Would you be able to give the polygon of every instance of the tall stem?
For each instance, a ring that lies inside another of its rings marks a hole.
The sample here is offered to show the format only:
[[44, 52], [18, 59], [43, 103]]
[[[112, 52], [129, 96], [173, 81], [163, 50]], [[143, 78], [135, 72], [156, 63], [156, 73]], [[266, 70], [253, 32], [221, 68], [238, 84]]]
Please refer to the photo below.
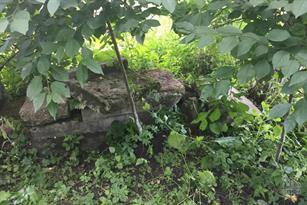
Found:
[[122, 63], [122, 58], [120, 53], [116, 39], [111, 23], [109, 21], [107, 22], [108, 30], [109, 30], [112, 41], [117, 58], [120, 65], [121, 69], [124, 79], [128, 95], [132, 111], [135, 122], [139, 133], [140, 135], [142, 132], [142, 127], [139, 118], [136, 108], [135, 102], [133, 98], [132, 94], [128, 81], [128, 79], [125, 66], [123, 62]]
[[[280, 159], [282, 152], [286, 137], [285, 125], [283, 125], [283, 129], [280, 137], [279, 142], [276, 153], [275, 159], [277, 163], [281, 160]], [[291, 103], [293, 98], [293, 95], [289, 95], [288, 103]], [[284, 118], [285, 119], [289, 116], [290, 110], [289, 110]], [[285, 122], [285, 121], [286, 120], [282, 121]]]

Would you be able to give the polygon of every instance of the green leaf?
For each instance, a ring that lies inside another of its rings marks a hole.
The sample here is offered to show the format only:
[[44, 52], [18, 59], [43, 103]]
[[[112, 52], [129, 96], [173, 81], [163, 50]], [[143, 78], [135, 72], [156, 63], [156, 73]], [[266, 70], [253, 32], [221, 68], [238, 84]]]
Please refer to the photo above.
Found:
[[286, 7], [288, 5], [288, 1], [286, 0], [274, 0], [271, 2], [270, 3], [268, 8], [271, 9], [278, 9]]
[[76, 75], [77, 79], [79, 82], [82, 88], [84, 85], [84, 84], [88, 79], [88, 70], [84, 65], [83, 67], [82, 65], [78, 67], [76, 71]]
[[46, 75], [47, 77], [48, 73], [50, 67], [50, 63], [49, 59], [45, 56], [42, 56], [39, 60], [37, 64], [37, 69], [40, 74], [45, 75]]
[[218, 98], [221, 96], [225, 96], [227, 95], [230, 88], [230, 84], [231, 85], [229, 80], [221, 80], [217, 82], [215, 86], [215, 97]]
[[58, 109], [58, 105], [55, 103], [51, 102], [49, 103], [47, 108], [51, 116], [55, 119], [56, 119], [56, 117]]
[[33, 69], [33, 64], [31, 63], [26, 63], [28, 64], [24, 65], [21, 71], [21, 78], [24, 80], [32, 73]]
[[263, 0], [251, 0], [249, 1], [251, 5], [255, 7], [260, 5], [266, 2]]
[[219, 50], [222, 54], [224, 53], [228, 53], [232, 51], [239, 43], [239, 38], [236, 36], [233, 36], [224, 38], [223, 39], [219, 45]]
[[214, 133], [215, 134], [219, 135], [222, 131], [222, 128], [221, 123], [211, 123], [209, 126], [210, 131]]
[[87, 58], [82, 60], [82, 64], [84, 65], [90, 70], [94, 73], [99, 74], [103, 74], [101, 66], [92, 59], [91, 58]]
[[197, 178], [198, 178], [197, 182], [198, 182], [200, 187], [205, 193], [209, 193], [217, 184], [216, 183], [216, 179], [214, 175], [211, 171], [206, 170], [204, 171], [198, 171], [198, 175]]
[[75, 33], [76, 32], [72, 29], [68, 27], [66, 27], [62, 29], [58, 32], [56, 37], [56, 41], [69, 41], [67, 40], [72, 39]]
[[218, 1], [214, 1], [209, 4], [208, 9], [208, 10], [215, 11], [220, 9], [226, 6], [227, 6], [227, 1], [219, 0]]
[[210, 45], [213, 43], [214, 43], [215, 38], [214, 40], [213, 36], [207, 35], [208, 36], [203, 36], [199, 39], [198, 43], [198, 47], [200, 48], [204, 48], [205, 46]]
[[184, 153], [186, 150], [186, 145], [185, 147], [186, 140], [186, 136], [180, 134], [174, 131], [172, 131], [168, 137], [168, 140], [167, 141], [169, 146], [176, 149], [181, 152]]
[[55, 68], [54, 70], [53, 68], [51, 74], [53, 78], [57, 81], [60, 81], [65, 82], [69, 81], [69, 75], [66, 70], [58, 68]]
[[65, 53], [66, 53], [68, 57], [73, 58], [77, 53], [78, 55], [79, 50], [81, 47], [79, 43], [79, 42], [74, 39], [70, 39], [65, 45]]
[[41, 76], [35, 76], [31, 81], [28, 86], [27, 89], [27, 97], [31, 100], [33, 100], [42, 90], [43, 89], [42, 78]]
[[299, 62], [295, 60], [290, 60], [288, 63], [288, 65], [283, 65], [285, 66], [281, 67], [281, 70], [285, 77], [288, 78], [299, 70], [300, 66]]
[[303, 49], [299, 50], [295, 55], [295, 58], [302, 64], [306, 66], [307, 66], [307, 49]]
[[37, 95], [33, 100], [34, 112], [36, 112], [41, 108], [45, 101], [46, 95], [46, 93], [41, 93]]
[[162, 0], [162, 5], [171, 13], [173, 13], [174, 12], [176, 8], [177, 2], [176, 0]]
[[229, 79], [233, 77], [234, 71], [235, 73], [234, 67], [230, 66], [223, 66], [225, 67], [221, 67], [217, 69], [214, 73], [214, 76], [219, 79]]
[[257, 57], [267, 54], [269, 49], [267, 48], [269, 47], [262, 45], [260, 45], [256, 47], [254, 53], [256, 57]]
[[16, 32], [15, 31], [20, 33], [26, 35], [27, 32], [29, 28], [29, 24], [30, 16], [29, 12], [25, 10], [20, 10], [22, 11], [18, 11], [13, 15], [13, 19], [10, 25], [10, 29], [12, 32]]
[[290, 86], [298, 84], [305, 82], [307, 83], [307, 71], [298, 71], [300, 72], [296, 72], [295, 75], [294, 73], [291, 79], [289, 87]]
[[255, 66], [254, 67], [256, 75], [256, 78], [259, 80], [270, 74], [272, 70], [271, 66], [268, 62], [267, 60], [262, 60], [258, 62], [257, 62]]
[[208, 125], [208, 121], [205, 119], [203, 120], [202, 120], [199, 126], [199, 128], [201, 131], [205, 131], [207, 129]]
[[55, 43], [47, 41], [48, 42], [40, 42], [40, 44], [42, 48], [42, 54], [44, 54], [49, 55], [53, 53], [51, 52], [53, 52], [57, 49], [57, 45]]
[[255, 39], [248, 37], [244, 37], [242, 41], [239, 44], [237, 54], [239, 56], [241, 56], [249, 52], [253, 46], [254, 45], [255, 45], [257, 41]]
[[2, 204], [2, 202], [8, 202], [9, 198], [10, 200], [11, 194], [11, 193], [3, 191], [0, 191], [0, 204]]
[[300, 17], [301, 16], [306, 13], [307, 13], [307, 1], [305, 0], [294, 0], [292, 4], [292, 9], [291, 9], [296, 18]]
[[300, 125], [301, 125], [307, 121], [307, 100], [305, 99], [303, 99], [299, 101], [295, 106], [295, 112], [294, 114], [296, 122]]
[[74, 8], [78, 6], [79, 5], [79, 1], [77, 0], [62, 0], [61, 3], [61, 7], [65, 10], [70, 8]]
[[290, 60], [290, 53], [286, 51], [281, 50], [281, 51], [276, 52], [273, 56], [272, 61], [274, 68], [278, 68], [288, 65]]
[[59, 64], [64, 57], [65, 55], [65, 52], [64, 47], [60, 46], [59, 46], [56, 51], [55, 56]]
[[284, 41], [290, 38], [291, 37], [290, 33], [286, 30], [276, 29], [274, 29], [270, 31], [267, 36], [268, 39], [275, 42], [279, 42]]
[[269, 116], [270, 119], [280, 118], [286, 115], [289, 111], [291, 107], [291, 104], [287, 103], [282, 103], [284, 104], [279, 104], [274, 106], [270, 111]]
[[52, 101], [58, 104], [64, 104], [66, 102], [64, 98], [64, 97], [57, 93], [53, 92], [52, 91], [51, 97], [52, 95]]
[[233, 26], [227, 25], [228, 26], [221, 27], [216, 30], [221, 34], [225, 36], [230, 36], [228, 35], [232, 36], [236, 34], [242, 34], [242, 31], [238, 28]]
[[284, 125], [285, 133], [288, 133], [294, 130], [297, 124], [296, 119], [295, 121], [295, 116], [291, 115], [292, 116], [288, 116], [284, 122]]
[[214, 110], [209, 116], [210, 121], [213, 122], [214, 122], [220, 119], [221, 115], [221, 113], [220, 108], [219, 110], [218, 108]]
[[50, 16], [53, 16], [58, 9], [60, 5], [61, 1], [62, 0], [49, 0], [47, 6], [47, 8], [50, 14]]
[[214, 141], [220, 145], [225, 145], [230, 146], [228, 145], [233, 145], [234, 143], [239, 141], [237, 137], [223, 137], [219, 138], [215, 140]]
[[243, 65], [239, 71], [237, 75], [237, 79], [238, 77], [239, 82], [244, 83], [248, 82], [250, 80], [255, 77], [255, 70], [254, 70], [252, 65], [250, 64], [246, 64], [248, 65]]
[[70, 90], [67, 85], [61, 82], [56, 81], [52, 83], [51, 86], [52, 93], [55, 93], [59, 95], [67, 98], [70, 97]]
[[8, 22], [7, 18], [4, 18], [0, 19], [0, 34], [4, 32], [5, 32], [6, 29], [9, 24], [9, 20]]

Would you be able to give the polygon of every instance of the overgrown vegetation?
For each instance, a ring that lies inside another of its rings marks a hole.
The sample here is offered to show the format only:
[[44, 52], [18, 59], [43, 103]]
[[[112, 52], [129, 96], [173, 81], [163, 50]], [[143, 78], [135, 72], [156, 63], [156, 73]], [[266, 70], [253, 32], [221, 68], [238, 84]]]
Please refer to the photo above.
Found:
[[[137, 205], [166, 204], [259, 204], [307, 204], [307, 174], [306, 75], [306, 29], [307, 5], [304, 0], [236, 0], [232, 1], [214, 0], [210, 1], [196, 0], [99, 1], [57, 0], [8, 0], [0, 3], [0, 32], [2, 41], [0, 67], [0, 82], [5, 86], [8, 99], [12, 102], [18, 97], [28, 95], [37, 110], [46, 103], [50, 113], [56, 118], [56, 107], [70, 97], [70, 90], [66, 85], [69, 80], [67, 72], [72, 68], [77, 67], [77, 79], [82, 86], [88, 79], [89, 72], [103, 74], [99, 62], [111, 62], [116, 56], [110, 43], [109, 33], [106, 24], [111, 22], [115, 29], [122, 54], [129, 62], [129, 69], [135, 71], [156, 68], [169, 70], [185, 83], [188, 94], [172, 109], [161, 108], [153, 111], [148, 103], [144, 101], [144, 109], [152, 116], [153, 122], [143, 126], [143, 132], [139, 132], [133, 120], [125, 123], [114, 122], [107, 134], [107, 141], [96, 150], [84, 151], [79, 148], [84, 136], [65, 136], [58, 150], [52, 143], [47, 151], [38, 151], [30, 143], [28, 134], [22, 122], [8, 117], [0, 117], [0, 205], [15, 204], [89, 204], [133, 204]], [[243, 94], [255, 103], [260, 112], [253, 110], [238, 100]], [[241, 92], [229, 95], [230, 87], [236, 87]], [[132, 91], [137, 91], [137, 85], [132, 85]]]

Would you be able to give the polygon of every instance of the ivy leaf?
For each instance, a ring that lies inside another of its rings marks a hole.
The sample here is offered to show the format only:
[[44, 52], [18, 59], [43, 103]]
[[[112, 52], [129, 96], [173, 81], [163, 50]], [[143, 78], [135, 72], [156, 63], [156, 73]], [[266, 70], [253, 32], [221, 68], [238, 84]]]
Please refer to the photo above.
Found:
[[279, 104], [274, 106], [270, 111], [269, 116], [270, 119], [280, 118], [287, 114], [288, 113], [290, 109], [291, 105], [292, 104], [286, 103], [282, 103], [284, 104]]
[[29, 28], [29, 24], [30, 16], [29, 12], [25, 10], [21, 10], [21, 11], [16, 12], [13, 17], [13, 19], [10, 25], [10, 28], [13, 33], [15, 31], [20, 33], [26, 35], [27, 32]]
[[174, 12], [176, 8], [177, 2], [176, 0], [162, 0], [162, 5], [171, 13], [173, 13]]
[[232, 51], [239, 43], [239, 40], [237, 36], [233, 36], [224, 38], [223, 39], [219, 45], [219, 49], [222, 54], [224, 53], [228, 53]]
[[279, 42], [284, 41], [290, 38], [291, 37], [290, 33], [286, 30], [276, 29], [274, 29], [270, 31], [267, 36], [268, 39], [275, 42]]
[[65, 53], [66, 53], [68, 57], [73, 58], [79, 51], [79, 50], [81, 47], [79, 43], [79, 42], [74, 39], [70, 39], [65, 45]]
[[35, 76], [31, 81], [27, 88], [27, 97], [31, 100], [33, 100], [42, 90], [43, 89], [42, 78], [41, 76]]
[[270, 74], [272, 70], [271, 66], [268, 62], [267, 60], [262, 60], [258, 62], [257, 63], [254, 67], [256, 75], [256, 78], [259, 80]]
[[47, 8], [50, 14], [50, 16], [53, 16], [58, 9], [60, 5], [61, 1], [62, 0], [49, 0], [47, 6]]
[[50, 67], [50, 63], [49, 59], [45, 56], [44, 56], [40, 58], [37, 64], [37, 69], [40, 74], [45, 75], [46, 75], [47, 77], [48, 73]]
[[289, 87], [290, 86], [291, 86], [305, 82], [307, 82], [307, 71], [298, 71], [300, 72], [296, 72], [295, 75], [294, 73], [291, 79]]
[[5, 32], [6, 29], [9, 24], [9, 20], [8, 22], [7, 18], [4, 18], [0, 19], [0, 34], [4, 32]]
[[307, 1], [305, 0], [294, 0], [292, 4], [292, 11], [296, 18], [300, 17], [301, 16], [306, 13], [307, 13]]
[[33, 100], [34, 112], [37, 112], [42, 106], [45, 101], [46, 95], [46, 93], [41, 93], [37, 95]]

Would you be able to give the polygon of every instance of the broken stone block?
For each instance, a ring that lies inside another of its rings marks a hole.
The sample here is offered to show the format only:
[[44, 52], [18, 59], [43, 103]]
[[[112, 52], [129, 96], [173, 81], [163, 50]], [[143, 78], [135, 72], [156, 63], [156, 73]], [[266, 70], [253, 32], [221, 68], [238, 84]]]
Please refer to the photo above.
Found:
[[[131, 108], [124, 80], [121, 73], [117, 72], [109, 72], [102, 76], [91, 76], [91, 79], [82, 88], [76, 80], [72, 78], [69, 83], [72, 98], [84, 105], [84, 109], [79, 110], [69, 107], [67, 103], [60, 106], [56, 121], [50, 116], [47, 109], [43, 108], [35, 113], [32, 103], [27, 99], [20, 111], [20, 118], [28, 125], [32, 143], [36, 147], [40, 149], [52, 142], [58, 143], [58, 139], [70, 135], [81, 135], [85, 136], [82, 143], [88, 146], [95, 145], [94, 149], [100, 142], [104, 141], [104, 135], [110, 128], [114, 121], [119, 121], [121, 122], [129, 120], [132, 116]], [[144, 100], [152, 105], [153, 109], [160, 106], [171, 107], [177, 104], [185, 92], [184, 85], [170, 73], [166, 71], [157, 69], [153, 70], [149, 70], [138, 73], [128, 73], [131, 80], [138, 88], [138, 94], [135, 98], [137, 110], [140, 116], [141, 120], [146, 121], [146, 116], [143, 108]], [[157, 94], [158, 98], [153, 98], [152, 93]]]
[[[21, 119], [26, 125], [31, 126], [46, 125], [44, 124], [52, 123], [55, 121], [54, 119], [49, 113], [46, 107], [47, 106], [42, 106], [42, 108], [36, 112], [34, 112], [34, 110], [33, 103], [28, 99], [27, 98], [20, 110], [19, 114]], [[65, 119], [69, 117], [70, 116], [68, 106], [68, 104], [60, 104], [58, 110], [58, 120]]]

